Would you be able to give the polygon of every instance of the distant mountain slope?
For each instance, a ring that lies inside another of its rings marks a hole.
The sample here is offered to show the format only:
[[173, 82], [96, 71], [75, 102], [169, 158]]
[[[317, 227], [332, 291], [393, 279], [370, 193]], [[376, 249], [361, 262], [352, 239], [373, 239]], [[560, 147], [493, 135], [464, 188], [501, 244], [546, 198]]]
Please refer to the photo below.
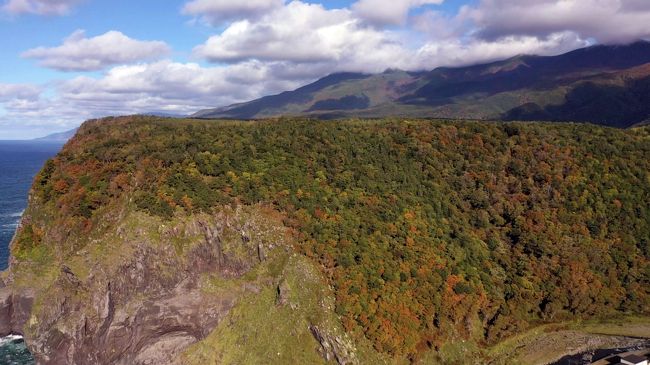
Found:
[[624, 46], [593, 46], [557, 56], [520, 56], [492, 63], [458, 68], [442, 67], [428, 72], [412, 73], [393, 69], [377, 75], [346, 73], [331, 75], [299, 89], [243, 103], [215, 109], [204, 110], [192, 115], [197, 118], [226, 118], [251, 119], [269, 117], [307, 115], [321, 118], [407, 116], [452, 118], [580, 121], [619, 127], [628, 127], [650, 118], [650, 42], [640, 41]]
[[62, 132], [56, 133], [51, 134], [40, 138], [35, 138], [34, 141], [38, 141], [65, 142], [74, 136], [78, 128], [75, 128], [70, 130]]
[[313, 83], [290, 92], [286, 92], [276, 95], [263, 97], [252, 102], [237, 104], [221, 108], [200, 111], [192, 117], [209, 118], [214, 115], [219, 115], [220, 117], [249, 119], [254, 118], [261, 114], [279, 112], [291, 104], [303, 104], [308, 103], [314, 99], [314, 94], [332, 86], [351, 80], [362, 80], [371, 76], [370, 75], [355, 73], [340, 73], [327, 76]]

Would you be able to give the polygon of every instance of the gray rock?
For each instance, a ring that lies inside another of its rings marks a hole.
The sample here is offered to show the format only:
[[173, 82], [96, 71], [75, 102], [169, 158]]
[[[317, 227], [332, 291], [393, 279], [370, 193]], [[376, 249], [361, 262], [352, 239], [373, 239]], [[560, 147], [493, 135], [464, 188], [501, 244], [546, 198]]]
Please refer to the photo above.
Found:
[[335, 361], [340, 365], [349, 365], [358, 364], [358, 361], [349, 345], [342, 339], [328, 333], [317, 326], [311, 325], [310, 330], [315, 339], [320, 343], [321, 347], [319, 351], [325, 360], [329, 362], [331, 361]]

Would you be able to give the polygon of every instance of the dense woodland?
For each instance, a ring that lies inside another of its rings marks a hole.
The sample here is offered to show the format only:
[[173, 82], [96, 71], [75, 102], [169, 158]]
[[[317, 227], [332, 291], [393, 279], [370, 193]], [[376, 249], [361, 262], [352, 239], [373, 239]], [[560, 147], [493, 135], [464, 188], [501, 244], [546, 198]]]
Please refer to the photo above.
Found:
[[[99, 210], [122, 197], [131, 198], [133, 207], [164, 219], [232, 204], [268, 203], [286, 215], [286, 224], [296, 230], [296, 250], [318, 262], [331, 281], [336, 295], [336, 311], [351, 334], [367, 337], [378, 351], [390, 354], [415, 356], [454, 337], [474, 338], [488, 345], [534, 324], [580, 317], [606, 316], [619, 312], [650, 312], [650, 127], [622, 130], [579, 124], [446, 122], [393, 120], [328, 122], [285, 120], [258, 122], [213, 122], [132, 117], [87, 122], [56, 158], [48, 162], [34, 183], [33, 198], [57, 209], [54, 219], [71, 232], [90, 232], [98, 223]], [[24, 260], [45, 241], [37, 225], [24, 224], [13, 249]]]

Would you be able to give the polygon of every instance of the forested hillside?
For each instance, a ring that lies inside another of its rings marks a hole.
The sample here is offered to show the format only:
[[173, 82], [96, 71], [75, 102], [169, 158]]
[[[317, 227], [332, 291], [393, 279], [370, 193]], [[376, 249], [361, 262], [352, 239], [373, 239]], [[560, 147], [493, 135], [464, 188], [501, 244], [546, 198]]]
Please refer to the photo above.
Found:
[[[349, 334], [366, 338], [383, 354], [415, 357], [452, 339], [465, 338], [487, 345], [539, 323], [578, 317], [603, 317], [621, 312], [650, 313], [650, 128], [620, 130], [581, 124], [445, 122], [423, 120], [341, 121], [282, 120], [246, 123], [133, 117], [87, 121], [58, 157], [48, 162], [35, 181], [32, 201], [55, 210], [54, 216], [35, 217], [34, 223], [24, 222], [12, 248], [17, 260], [42, 260], [42, 223], [55, 224], [69, 236], [105, 227], [97, 213], [117, 199], [129, 201], [130, 207], [164, 219], [211, 210], [218, 206], [263, 203], [282, 213], [295, 235], [295, 250], [317, 263], [328, 277], [336, 297], [335, 310]], [[55, 247], [56, 254], [64, 256], [84, 247]]]
[[626, 45], [597, 45], [554, 56], [521, 55], [497, 62], [460, 67], [441, 67], [425, 72], [410, 72], [390, 70], [374, 75], [349, 73], [333, 74], [295, 90], [225, 107], [199, 111], [192, 117], [248, 119], [288, 116], [307, 116], [324, 119], [351, 117], [374, 118], [396, 117], [426, 117], [459, 119], [582, 122], [624, 128], [650, 120], [650, 103], [648, 90], [650, 83], [650, 42], [640, 41]]

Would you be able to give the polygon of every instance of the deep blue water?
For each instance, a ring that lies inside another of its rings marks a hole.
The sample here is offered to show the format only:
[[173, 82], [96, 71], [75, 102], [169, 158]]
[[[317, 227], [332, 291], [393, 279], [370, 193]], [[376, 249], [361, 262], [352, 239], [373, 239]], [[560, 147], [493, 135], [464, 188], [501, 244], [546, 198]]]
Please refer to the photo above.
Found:
[[[27, 196], [34, 177], [47, 159], [53, 157], [62, 148], [62, 143], [22, 141], [0, 141], [0, 272], [8, 267], [9, 244], [13, 236], [19, 220], [27, 204]], [[14, 365], [29, 365], [34, 364], [34, 359], [27, 349], [21, 337], [11, 336], [0, 339], [0, 364]]]
[[53, 157], [62, 148], [62, 143], [23, 141], [0, 141], [0, 271], [7, 268], [9, 253], [8, 247], [22, 213], [26, 207], [28, 192], [34, 177], [47, 159]]

